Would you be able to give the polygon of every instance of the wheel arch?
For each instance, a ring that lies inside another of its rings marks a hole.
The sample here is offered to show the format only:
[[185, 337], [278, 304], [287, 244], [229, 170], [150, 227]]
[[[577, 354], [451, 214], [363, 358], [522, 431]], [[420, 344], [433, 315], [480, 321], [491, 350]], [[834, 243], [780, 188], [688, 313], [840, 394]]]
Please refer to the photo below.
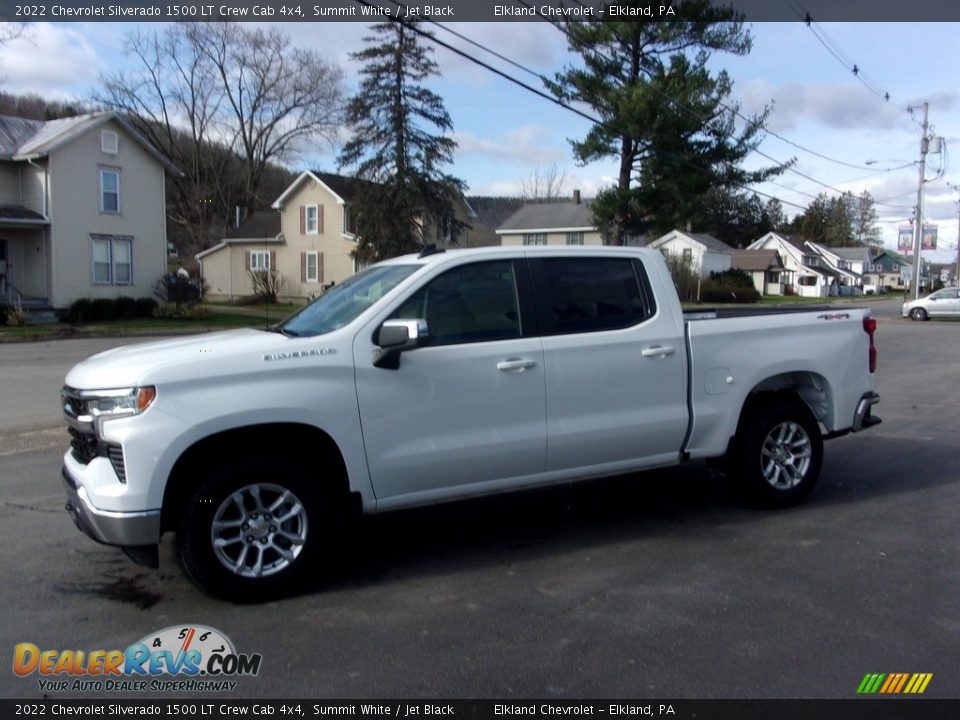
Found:
[[[307, 459], [318, 468], [317, 481], [332, 482], [334, 487], [327, 489], [350, 498], [349, 478], [343, 455], [334, 439], [321, 429], [306, 424], [286, 422], [249, 425], [218, 432], [196, 441], [181, 454], [174, 464], [165, 487], [161, 515], [161, 531], [175, 530], [190, 497], [209, 472], [221, 462], [238, 459], [251, 454], [251, 448], [265, 448], [253, 451], [258, 457], [282, 450], [287, 458]], [[322, 479], [319, 469], [325, 470]]]
[[776, 399], [778, 394], [791, 395], [801, 400], [810, 411], [815, 421], [832, 431], [835, 398], [829, 381], [821, 374], [811, 371], [790, 371], [771, 376], [757, 383], [747, 394], [741, 407], [737, 425], [738, 431], [744, 420], [758, 403]]

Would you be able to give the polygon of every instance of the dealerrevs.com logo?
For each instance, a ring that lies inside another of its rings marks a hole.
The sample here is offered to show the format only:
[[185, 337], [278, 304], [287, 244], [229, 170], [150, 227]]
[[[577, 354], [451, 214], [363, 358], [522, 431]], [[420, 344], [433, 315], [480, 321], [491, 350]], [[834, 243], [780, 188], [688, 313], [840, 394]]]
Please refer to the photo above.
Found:
[[261, 654], [238, 654], [231, 640], [214, 628], [200, 625], [170, 626], [147, 636], [123, 650], [72, 650], [42, 649], [34, 643], [26, 642], [17, 644], [14, 649], [13, 670], [16, 675], [26, 678], [36, 675], [40, 691], [150, 692], [165, 691], [234, 691], [240, 676], [255, 676], [259, 673], [262, 659]]

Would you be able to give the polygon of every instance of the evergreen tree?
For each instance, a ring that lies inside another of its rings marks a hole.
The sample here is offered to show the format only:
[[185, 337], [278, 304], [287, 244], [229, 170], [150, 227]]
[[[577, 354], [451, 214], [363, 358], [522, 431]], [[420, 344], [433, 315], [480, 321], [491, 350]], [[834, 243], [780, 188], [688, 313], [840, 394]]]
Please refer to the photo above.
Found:
[[[628, 235], [646, 232], [665, 232], [696, 218], [710, 189], [732, 189], [763, 180], [782, 172], [785, 167], [746, 171], [738, 165], [757, 144], [769, 109], [738, 124], [739, 106], [727, 101], [733, 84], [725, 71], [712, 76], [706, 66], [712, 50], [745, 55], [752, 45], [738, 13], [729, 8], [716, 7], [708, 0], [689, 0], [681, 5], [678, 18], [651, 22], [616, 21], [568, 22], [570, 49], [582, 56], [582, 65], [565, 69], [547, 84], [559, 99], [588, 104], [601, 121], [580, 141], [571, 141], [576, 159], [582, 163], [614, 156], [620, 160], [617, 185], [599, 193], [593, 206], [597, 225], [607, 229], [609, 242], [620, 245]], [[646, 5], [638, 0], [631, 0], [627, 5]]]
[[856, 198], [854, 209], [853, 236], [857, 245], [874, 246], [882, 245], [882, 231], [878, 224], [878, 215], [874, 206], [874, 200], [867, 190]]
[[466, 186], [462, 181], [442, 171], [442, 167], [451, 163], [456, 143], [442, 134], [452, 130], [452, 123], [440, 97], [422, 85], [427, 78], [438, 73], [438, 65], [430, 58], [431, 48], [422, 44], [414, 22], [383, 22], [372, 26], [373, 35], [366, 37], [367, 48], [350, 56], [362, 65], [359, 93], [348, 103], [347, 118], [354, 135], [344, 147], [339, 159], [341, 166], [354, 167], [357, 177], [372, 184], [370, 191], [359, 193], [353, 209], [358, 239], [356, 254], [362, 261], [373, 261], [417, 250], [432, 239], [431, 232], [454, 241], [466, 226], [455, 218], [454, 202]]

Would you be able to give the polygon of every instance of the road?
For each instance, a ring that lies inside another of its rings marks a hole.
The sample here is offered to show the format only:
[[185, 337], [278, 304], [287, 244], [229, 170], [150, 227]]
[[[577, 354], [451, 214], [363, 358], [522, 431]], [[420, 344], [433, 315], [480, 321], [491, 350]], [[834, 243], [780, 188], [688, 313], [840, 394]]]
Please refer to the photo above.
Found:
[[[65, 438], [55, 395], [67, 367], [85, 354], [122, 340], [88, 340], [0, 346], [0, 475], [3, 503], [0, 507], [0, 652], [9, 653], [21, 641], [47, 648], [116, 649], [170, 625], [201, 623], [223, 630], [242, 652], [263, 654], [260, 676], [243, 678], [232, 698], [396, 698], [850, 698], [867, 672], [933, 672], [926, 696], [960, 698], [960, 485], [957, 387], [960, 322], [913, 323], [895, 318], [898, 302], [877, 303], [881, 426], [827, 443], [822, 479], [805, 505], [787, 511], [763, 512], [743, 508], [724, 479], [710, 474], [702, 465], [365, 519], [334, 549], [344, 565], [337, 577], [304, 595], [254, 607], [212, 600], [184, 579], [165, 537], [158, 572], [132, 565], [118, 550], [97, 545], [79, 534], [64, 513], [58, 474]], [[0, 698], [40, 698], [36, 674], [23, 680], [10, 672], [0, 671]]]

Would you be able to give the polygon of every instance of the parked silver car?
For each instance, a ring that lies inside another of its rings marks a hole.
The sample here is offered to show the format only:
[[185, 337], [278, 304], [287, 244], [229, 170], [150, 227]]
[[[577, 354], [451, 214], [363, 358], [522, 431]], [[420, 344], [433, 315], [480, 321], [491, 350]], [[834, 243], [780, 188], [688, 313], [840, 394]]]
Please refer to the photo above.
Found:
[[901, 316], [910, 318], [919, 321], [938, 316], [960, 316], [960, 291], [955, 288], [944, 288], [922, 298], [904, 303], [901, 309]]

